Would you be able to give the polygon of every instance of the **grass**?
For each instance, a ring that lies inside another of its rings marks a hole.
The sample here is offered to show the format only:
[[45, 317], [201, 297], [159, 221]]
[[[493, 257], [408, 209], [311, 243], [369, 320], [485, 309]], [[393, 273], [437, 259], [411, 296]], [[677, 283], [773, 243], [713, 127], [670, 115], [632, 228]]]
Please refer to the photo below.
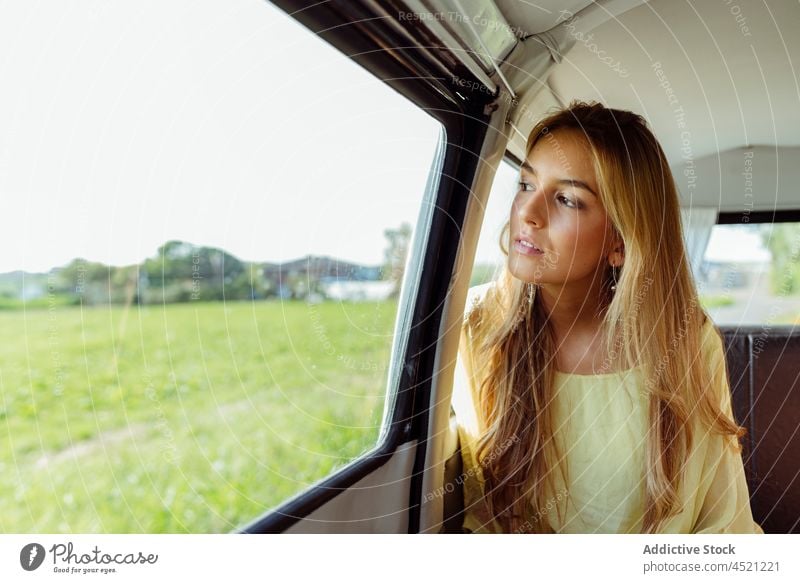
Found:
[[716, 308], [728, 306], [735, 304], [735, 300], [727, 294], [720, 294], [719, 295], [701, 296], [700, 299], [701, 304], [706, 308]]
[[169, 306], [92, 308], [55, 306], [51, 309], [0, 312], [0, 431], [0, 456], [0, 532], [34, 533], [127, 532], [226, 532], [254, 518], [369, 449], [377, 441], [397, 302], [351, 304], [283, 302], [174, 304]]
[[795, 311], [790, 311], [774, 317], [770, 319], [769, 324], [781, 325], [800, 326], [800, 315]]

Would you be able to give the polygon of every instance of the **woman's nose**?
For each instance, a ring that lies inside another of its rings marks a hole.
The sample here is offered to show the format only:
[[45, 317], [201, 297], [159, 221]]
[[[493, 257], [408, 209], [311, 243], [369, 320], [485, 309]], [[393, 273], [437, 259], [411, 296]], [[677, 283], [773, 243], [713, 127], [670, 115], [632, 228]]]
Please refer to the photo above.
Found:
[[546, 198], [541, 190], [537, 190], [532, 192], [524, 192], [518, 206], [518, 215], [521, 221], [532, 223], [539, 226], [544, 224], [546, 220], [548, 210], [546, 204]]

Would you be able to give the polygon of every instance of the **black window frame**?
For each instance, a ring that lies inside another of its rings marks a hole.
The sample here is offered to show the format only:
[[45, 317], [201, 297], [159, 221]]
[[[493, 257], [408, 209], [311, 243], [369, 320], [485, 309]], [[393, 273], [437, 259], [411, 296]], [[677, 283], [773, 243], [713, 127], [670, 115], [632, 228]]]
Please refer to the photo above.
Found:
[[754, 224], [775, 223], [800, 222], [800, 209], [788, 209], [784, 210], [764, 211], [724, 212], [718, 213], [717, 224], [721, 225], [740, 224]]
[[429, 420], [429, 404], [441, 321], [448, 294], [472, 183], [491, 114], [489, 104], [497, 98], [488, 91], [464, 91], [464, 81], [477, 88], [479, 82], [446, 47], [439, 46], [421, 23], [412, 21], [398, 23], [401, 6], [393, 17], [373, 4], [362, 0], [318, 2], [314, 0], [271, 0], [275, 4], [307, 28], [411, 101], [441, 123], [446, 139], [438, 179], [430, 181], [437, 189], [416, 295], [408, 340], [403, 350], [401, 372], [396, 387], [387, 386], [387, 391], [397, 391], [393, 409], [389, 415], [389, 427], [378, 446], [235, 532], [244, 533], [278, 533], [284, 531], [386, 463], [402, 444], [417, 441], [408, 504], [408, 533], [419, 532], [423, 479]]

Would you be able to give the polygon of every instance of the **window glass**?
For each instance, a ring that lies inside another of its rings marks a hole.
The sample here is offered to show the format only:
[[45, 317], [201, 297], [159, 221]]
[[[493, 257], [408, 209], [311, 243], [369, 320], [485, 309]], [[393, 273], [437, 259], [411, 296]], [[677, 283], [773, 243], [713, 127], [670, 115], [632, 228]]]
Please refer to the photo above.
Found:
[[705, 253], [698, 285], [701, 292], [701, 301], [718, 325], [794, 325], [800, 321], [800, 223], [750, 224], [714, 225]]
[[0, 53], [8, 55], [0, 101], [0, 186], [5, 204], [0, 220], [0, 434], [0, 528], [5, 532], [226, 532], [246, 523], [376, 446], [383, 414], [399, 290], [441, 124], [266, 2], [95, 3], [90, 7], [52, 1], [0, 4]]
[[[505, 159], [499, 165], [494, 179], [485, 211], [470, 282], [470, 286], [478, 285], [491, 280], [498, 269], [504, 264], [506, 257], [503, 253], [500, 246], [500, 238], [503, 225], [508, 221], [519, 178], [519, 170]], [[504, 240], [503, 245], [507, 248], [508, 243]]]

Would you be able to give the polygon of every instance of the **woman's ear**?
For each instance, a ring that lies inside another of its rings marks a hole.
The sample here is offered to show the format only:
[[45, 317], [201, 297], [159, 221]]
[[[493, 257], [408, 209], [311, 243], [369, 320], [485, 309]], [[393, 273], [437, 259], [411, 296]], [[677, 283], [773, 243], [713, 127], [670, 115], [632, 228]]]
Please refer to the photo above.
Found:
[[612, 267], [621, 267], [624, 263], [625, 256], [624, 251], [624, 242], [620, 237], [616, 237], [611, 252], [608, 257], [609, 263]]

